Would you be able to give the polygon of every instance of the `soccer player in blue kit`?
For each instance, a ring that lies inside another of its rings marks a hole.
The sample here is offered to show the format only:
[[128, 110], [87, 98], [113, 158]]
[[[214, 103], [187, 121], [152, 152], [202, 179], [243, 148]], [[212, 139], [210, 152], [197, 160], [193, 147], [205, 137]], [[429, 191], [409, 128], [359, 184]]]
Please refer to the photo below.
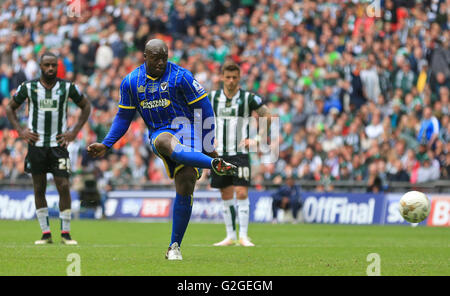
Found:
[[134, 70], [123, 79], [120, 88], [119, 110], [113, 121], [110, 131], [102, 143], [94, 143], [88, 146], [87, 151], [91, 157], [103, 157], [108, 149], [125, 134], [137, 110], [140, 114], [148, 127], [150, 141], [154, 152], [163, 160], [169, 177], [175, 179], [176, 196], [173, 208], [173, 219], [171, 240], [165, 259], [174, 260], [182, 260], [180, 246], [192, 212], [193, 194], [196, 181], [201, 176], [201, 168], [212, 169], [216, 174], [234, 176], [238, 175], [238, 168], [218, 157], [214, 147], [214, 113], [206, 92], [203, 88], [193, 77], [191, 72], [173, 63], [168, 61], [168, 48], [164, 41], [157, 39], [151, 39], [146, 44], [144, 52], [145, 63]]

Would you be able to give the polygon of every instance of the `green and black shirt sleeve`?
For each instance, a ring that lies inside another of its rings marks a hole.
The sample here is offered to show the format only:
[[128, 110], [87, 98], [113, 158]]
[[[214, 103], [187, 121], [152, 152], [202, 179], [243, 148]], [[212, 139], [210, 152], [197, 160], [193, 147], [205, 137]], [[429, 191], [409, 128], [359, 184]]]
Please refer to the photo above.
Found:
[[26, 84], [24, 81], [19, 87], [17, 91], [13, 97], [13, 99], [17, 104], [21, 105], [28, 97], [28, 89]]
[[76, 85], [72, 83], [70, 83], [69, 92], [68, 96], [77, 104], [83, 99], [83, 95]]
[[252, 93], [249, 97], [249, 99], [248, 103], [251, 111], [256, 110], [263, 105], [263, 102], [261, 98], [257, 95]]

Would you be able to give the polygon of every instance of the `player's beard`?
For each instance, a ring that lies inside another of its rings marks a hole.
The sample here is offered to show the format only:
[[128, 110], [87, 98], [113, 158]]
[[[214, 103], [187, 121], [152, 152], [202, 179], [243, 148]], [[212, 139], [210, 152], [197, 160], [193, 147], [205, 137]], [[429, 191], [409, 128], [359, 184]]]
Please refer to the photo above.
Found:
[[52, 82], [56, 79], [57, 75], [56, 70], [53, 74], [49, 75], [48, 73], [42, 72], [42, 77], [44, 81], [48, 82]]

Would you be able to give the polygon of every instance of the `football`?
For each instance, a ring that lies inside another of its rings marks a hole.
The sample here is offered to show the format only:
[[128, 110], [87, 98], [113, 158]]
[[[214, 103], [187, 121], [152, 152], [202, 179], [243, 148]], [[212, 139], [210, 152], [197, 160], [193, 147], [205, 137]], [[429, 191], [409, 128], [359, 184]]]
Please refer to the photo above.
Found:
[[417, 223], [421, 222], [426, 219], [430, 212], [430, 201], [424, 193], [417, 191], [409, 191], [402, 196], [399, 202], [399, 210], [402, 217], [407, 221], [411, 223]]

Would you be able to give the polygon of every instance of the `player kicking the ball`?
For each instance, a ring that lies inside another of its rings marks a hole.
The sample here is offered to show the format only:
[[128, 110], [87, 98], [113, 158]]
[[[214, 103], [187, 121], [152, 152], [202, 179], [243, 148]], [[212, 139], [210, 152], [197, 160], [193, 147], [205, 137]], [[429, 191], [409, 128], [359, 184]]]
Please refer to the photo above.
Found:
[[227, 161], [234, 163], [239, 167], [238, 176], [222, 176], [212, 171], [212, 177], [211, 186], [220, 189], [223, 202], [223, 213], [227, 236], [223, 241], [213, 244], [216, 246], [228, 246], [236, 244], [237, 239], [235, 217], [236, 219], [236, 213], [234, 205], [234, 196], [236, 193], [237, 205], [237, 214], [239, 222], [239, 244], [246, 247], [255, 246], [250, 240], [247, 234], [249, 221], [249, 211], [248, 188], [251, 185], [250, 180], [251, 175], [248, 149], [250, 145], [254, 145], [255, 140], [249, 138], [250, 134], [249, 127], [249, 120], [254, 110], [261, 117], [266, 117], [270, 125], [270, 111], [262, 102], [260, 97], [250, 92], [240, 89], [240, 69], [238, 65], [231, 61], [226, 61], [222, 68], [221, 77], [223, 84], [223, 88], [212, 92], [210, 97], [216, 118], [216, 131], [217, 151], [220, 157]]
[[[149, 129], [149, 136], [154, 153], [164, 161], [169, 177], [175, 179], [176, 196], [173, 207], [173, 220], [171, 241], [165, 257], [169, 260], [182, 260], [180, 246], [191, 216], [193, 201], [193, 194], [196, 181], [201, 175], [201, 168], [208, 168], [220, 175], [236, 176], [239, 168], [216, 157], [217, 153], [214, 150], [214, 113], [205, 91], [188, 70], [168, 61], [168, 47], [162, 40], [153, 39], [147, 42], [144, 52], [145, 63], [137, 68], [125, 77], [121, 83], [119, 109], [108, 134], [102, 143], [96, 143], [89, 145], [87, 149], [89, 154], [94, 157], [102, 157], [111, 146], [125, 134], [136, 112], [140, 114]], [[195, 123], [200, 120], [200, 128]]]

